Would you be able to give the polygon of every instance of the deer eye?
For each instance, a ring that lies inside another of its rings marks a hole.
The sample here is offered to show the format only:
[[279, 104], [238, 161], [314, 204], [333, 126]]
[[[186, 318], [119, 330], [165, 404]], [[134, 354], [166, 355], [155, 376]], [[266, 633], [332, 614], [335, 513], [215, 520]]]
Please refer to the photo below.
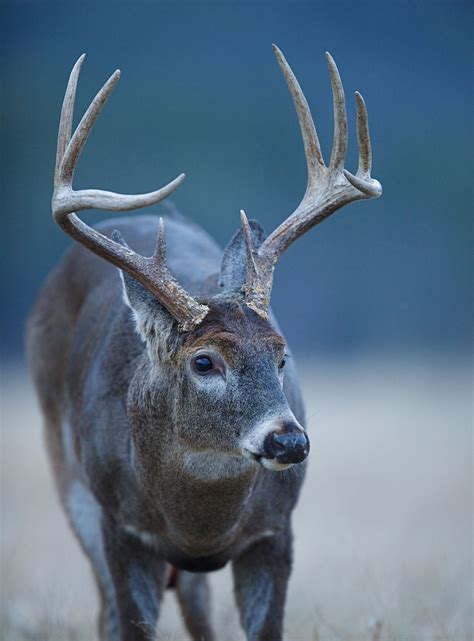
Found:
[[278, 367], [279, 367], [280, 370], [284, 368], [286, 363], [286, 359], [284, 356], [280, 362]]
[[214, 364], [212, 360], [209, 356], [205, 355], [199, 355], [194, 358], [192, 362], [193, 368], [197, 373], [202, 375], [207, 373], [214, 369]]

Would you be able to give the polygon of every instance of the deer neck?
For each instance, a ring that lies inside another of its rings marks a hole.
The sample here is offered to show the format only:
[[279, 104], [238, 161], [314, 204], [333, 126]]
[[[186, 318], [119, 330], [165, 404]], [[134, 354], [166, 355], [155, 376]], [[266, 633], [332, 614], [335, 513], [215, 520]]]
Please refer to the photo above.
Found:
[[[258, 469], [255, 463], [240, 456], [210, 452], [191, 452], [185, 448], [173, 447], [173, 451], [168, 451], [161, 459], [158, 473], [155, 478], [153, 495], [148, 494], [148, 501], [153, 503], [154, 508], [160, 515], [160, 520], [165, 523], [166, 537], [187, 554], [199, 556], [222, 550], [231, 545], [241, 528], [247, 514], [258, 476]], [[146, 487], [150, 488], [148, 476]]]

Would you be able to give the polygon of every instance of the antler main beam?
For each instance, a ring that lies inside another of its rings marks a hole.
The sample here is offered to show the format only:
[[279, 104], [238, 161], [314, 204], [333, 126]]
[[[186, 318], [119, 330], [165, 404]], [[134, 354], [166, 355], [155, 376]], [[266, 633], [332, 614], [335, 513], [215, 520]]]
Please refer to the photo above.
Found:
[[168, 196], [183, 182], [185, 175], [181, 174], [159, 190], [140, 195], [128, 195], [93, 189], [74, 191], [72, 185], [75, 168], [95, 122], [120, 77], [120, 70], [115, 71], [94, 98], [71, 137], [74, 106], [78, 80], [85, 53], [76, 62], [71, 72], [62, 107], [58, 138], [52, 205], [53, 216], [58, 225], [70, 236], [98, 255], [130, 274], [151, 291], [178, 322], [182, 330], [187, 331], [200, 323], [209, 311], [208, 307], [199, 303], [183, 289], [173, 277], [166, 266], [166, 249], [163, 220], [160, 219], [157, 247], [152, 258], [144, 257], [132, 251], [118, 234], [113, 240], [85, 224], [74, 212], [92, 208], [110, 211], [125, 211], [144, 207], [160, 202]]
[[294, 103], [302, 135], [307, 165], [308, 177], [306, 192], [296, 210], [275, 230], [271, 233], [257, 250], [253, 247], [251, 234], [246, 233], [246, 216], [242, 216], [244, 235], [247, 245], [247, 256], [252, 258], [248, 263], [247, 281], [245, 287], [245, 303], [262, 316], [267, 318], [275, 264], [281, 255], [295, 240], [345, 205], [357, 200], [380, 197], [382, 190], [381, 184], [370, 176], [372, 160], [367, 111], [362, 96], [356, 91], [357, 119], [357, 132], [359, 148], [359, 166], [355, 176], [344, 168], [347, 145], [347, 119], [343, 87], [337, 67], [330, 54], [326, 53], [333, 95], [334, 125], [333, 145], [329, 165], [325, 165], [315, 127], [307, 101], [295, 76], [279, 48], [273, 44], [273, 49]]

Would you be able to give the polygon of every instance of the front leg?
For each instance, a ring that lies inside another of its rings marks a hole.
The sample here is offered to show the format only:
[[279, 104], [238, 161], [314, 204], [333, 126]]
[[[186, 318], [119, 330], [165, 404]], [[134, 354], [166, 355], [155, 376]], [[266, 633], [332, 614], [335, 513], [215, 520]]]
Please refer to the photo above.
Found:
[[283, 618], [287, 584], [291, 570], [292, 560], [291, 531], [276, 536], [263, 539], [245, 550], [240, 556], [233, 560], [234, 588], [242, 625], [249, 641], [281, 641], [282, 635]]
[[209, 601], [209, 590], [206, 574], [194, 573], [181, 570], [177, 572], [176, 588], [176, 592], [185, 625], [191, 637], [195, 641], [213, 641], [214, 637], [211, 627]]
[[[104, 609], [102, 616], [102, 636], [109, 641], [110, 634], [104, 633], [107, 629], [119, 630], [110, 641], [149, 641], [154, 638], [160, 605], [166, 580], [166, 563], [157, 554], [155, 550], [150, 547], [137, 536], [129, 534], [112, 522], [104, 522], [104, 544], [108, 567], [115, 594], [115, 607]], [[115, 621], [105, 620], [112, 617]]]

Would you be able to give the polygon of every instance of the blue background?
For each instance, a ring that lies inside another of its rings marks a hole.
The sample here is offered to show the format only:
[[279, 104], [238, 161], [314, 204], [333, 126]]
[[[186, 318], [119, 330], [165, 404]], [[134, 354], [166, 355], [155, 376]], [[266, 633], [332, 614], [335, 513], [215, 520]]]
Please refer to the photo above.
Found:
[[[69, 70], [82, 51], [87, 53], [76, 100], [77, 119], [113, 69], [122, 68], [122, 78], [92, 133], [76, 173], [76, 188], [96, 187], [131, 193], [156, 189], [184, 170], [188, 178], [172, 199], [181, 211], [207, 228], [223, 247], [238, 226], [240, 207], [271, 230], [297, 206], [306, 185], [306, 169], [296, 116], [270, 46], [275, 41], [285, 53], [309, 100], [327, 159], [332, 137], [331, 93], [323, 51], [330, 50], [339, 65], [346, 92], [351, 140], [346, 166], [355, 171], [357, 154], [353, 90], [360, 89], [368, 104], [374, 156], [373, 174], [385, 186], [382, 199], [352, 204], [291, 246], [277, 268], [272, 303], [292, 347], [306, 353], [350, 354], [411, 351], [463, 352], [471, 348], [470, 262], [472, 202], [472, 107], [469, 68], [472, 34], [471, 3], [453, 2], [121, 2], [16, 2], [2, 3], [2, 70], [1, 172], [3, 183], [2, 351], [10, 358], [22, 354], [24, 320], [43, 279], [71, 242], [54, 224], [49, 213], [59, 113]], [[111, 214], [84, 212], [82, 217], [91, 223]]]

